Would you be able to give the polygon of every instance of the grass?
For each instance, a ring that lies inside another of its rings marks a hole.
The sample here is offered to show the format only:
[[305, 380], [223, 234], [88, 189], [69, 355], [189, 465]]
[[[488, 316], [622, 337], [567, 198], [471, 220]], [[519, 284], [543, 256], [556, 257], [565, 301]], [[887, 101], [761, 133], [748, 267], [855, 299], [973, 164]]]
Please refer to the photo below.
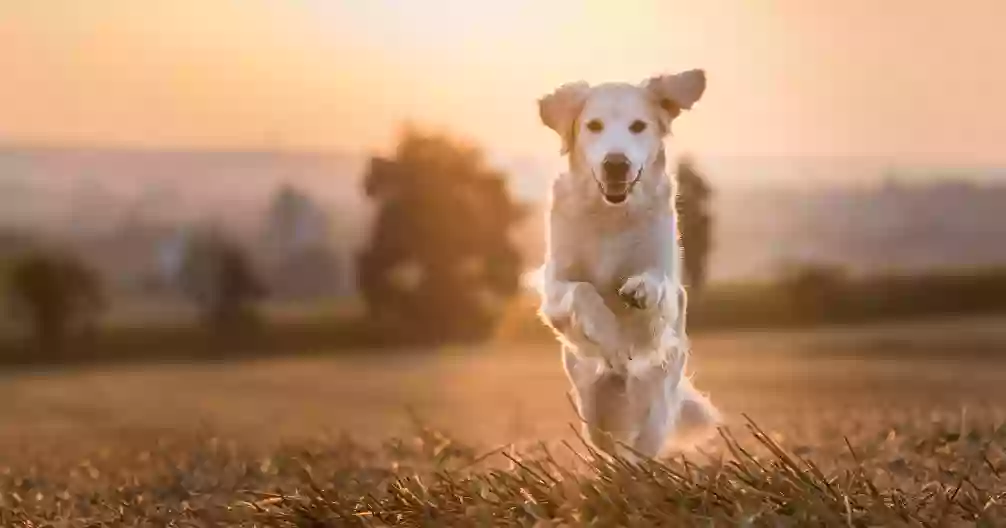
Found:
[[371, 449], [346, 438], [282, 446], [263, 452], [207, 435], [135, 443], [125, 449], [99, 451], [77, 459], [37, 451], [0, 471], [0, 525], [17, 527], [72, 526], [312, 526], [870, 526], [998, 526], [1006, 519], [1003, 446], [1006, 426], [968, 428], [963, 419], [946, 416], [929, 423], [887, 424], [856, 438], [836, 439], [835, 445], [784, 446], [750, 420], [741, 435], [722, 430], [720, 439], [701, 454], [639, 464], [602, 458], [584, 444], [564, 443], [517, 453], [506, 447], [481, 453], [431, 429], [419, 426], [413, 436]]
[[[1002, 390], [1004, 327], [998, 320], [955, 320], [794, 332], [707, 334], [695, 338], [697, 382], [729, 416], [729, 429], [689, 455], [640, 465], [596, 457], [568, 424], [574, 418], [554, 345], [438, 350], [392, 356], [376, 350], [345, 356], [23, 370], [0, 373], [0, 527], [419, 526], [1005, 526], [1006, 399]], [[412, 407], [421, 420], [405, 420], [403, 409]]]
[[[53, 364], [111, 363], [152, 361], [213, 360], [304, 354], [316, 351], [351, 353], [355, 350], [432, 344], [417, 342], [414, 333], [383, 327], [364, 317], [361, 300], [351, 298], [312, 302], [272, 300], [259, 306], [263, 318], [259, 324], [230, 333], [215, 332], [200, 325], [192, 305], [179, 298], [116, 299], [96, 330], [72, 337], [61, 350], [40, 349], [20, 328], [0, 315], [0, 366], [13, 367]], [[780, 283], [718, 283], [689, 301], [689, 327], [693, 335], [734, 330], [781, 330], [836, 325], [886, 323], [958, 316], [1000, 316], [1006, 312], [1006, 268], [936, 271], [915, 275], [883, 275], [852, 277], [810, 268]], [[526, 292], [513, 299], [490, 337], [515, 343], [554, 343], [554, 334], [538, 320], [536, 296]]]

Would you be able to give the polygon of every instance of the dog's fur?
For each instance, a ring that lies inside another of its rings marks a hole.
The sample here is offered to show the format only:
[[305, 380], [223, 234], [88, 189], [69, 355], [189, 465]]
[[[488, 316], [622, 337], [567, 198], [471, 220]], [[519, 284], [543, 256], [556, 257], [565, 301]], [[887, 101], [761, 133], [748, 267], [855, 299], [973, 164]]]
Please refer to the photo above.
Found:
[[[697, 102], [705, 89], [705, 73], [699, 70], [651, 78], [643, 84], [610, 83], [592, 87], [582, 82], [564, 85], [539, 101], [540, 118], [562, 138], [562, 154], [568, 154], [570, 168], [553, 183], [548, 222], [546, 260], [542, 270], [540, 315], [561, 340], [564, 367], [571, 382], [588, 437], [599, 448], [611, 454], [656, 456], [668, 439], [706, 430], [718, 421], [718, 413], [709, 401], [696, 391], [684, 373], [688, 355], [688, 342], [685, 330], [686, 296], [682, 286], [681, 249], [678, 241], [673, 183], [666, 173], [664, 139], [674, 118]], [[605, 163], [616, 152], [627, 177], [611, 181]]]

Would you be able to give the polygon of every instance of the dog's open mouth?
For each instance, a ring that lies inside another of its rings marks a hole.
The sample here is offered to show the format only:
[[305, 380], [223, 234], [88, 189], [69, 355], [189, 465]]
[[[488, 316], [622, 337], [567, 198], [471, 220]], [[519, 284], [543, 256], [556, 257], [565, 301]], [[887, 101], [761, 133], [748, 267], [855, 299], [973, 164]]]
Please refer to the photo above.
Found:
[[624, 203], [627, 200], [635, 185], [639, 181], [641, 174], [640, 170], [632, 180], [613, 180], [606, 178], [602, 180], [595, 179], [599, 189], [605, 201], [609, 204], [616, 205]]
[[628, 192], [615, 194], [607, 192], [604, 192], [603, 195], [605, 201], [611, 204], [621, 204], [626, 200], [628, 196]]

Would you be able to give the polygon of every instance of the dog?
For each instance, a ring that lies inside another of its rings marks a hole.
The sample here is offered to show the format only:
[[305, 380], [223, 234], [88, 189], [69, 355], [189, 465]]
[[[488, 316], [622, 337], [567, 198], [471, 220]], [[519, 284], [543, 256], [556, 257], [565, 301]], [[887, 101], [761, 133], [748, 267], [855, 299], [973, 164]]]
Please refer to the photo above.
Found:
[[553, 181], [547, 218], [545, 262], [540, 271], [540, 318], [553, 329], [562, 345], [563, 364], [588, 438], [602, 452], [633, 458], [658, 456], [672, 435], [679, 444], [710, 430], [720, 420], [718, 411], [684, 374], [689, 353], [686, 332], [687, 295], [682, 283], [682, 260], [674, 207], [675, 187], [666, 170], [665, 140], [675, 118], [698, 102], [706, 88], [706, 75], [701, 69], [654, 77], [640, 84], [609, 83], [592, 86], [584, 82], [568, 83], [538, 101], [540, 120], [558, 134], [562, 143], [561, 154], [568, 156], [568, 169]]

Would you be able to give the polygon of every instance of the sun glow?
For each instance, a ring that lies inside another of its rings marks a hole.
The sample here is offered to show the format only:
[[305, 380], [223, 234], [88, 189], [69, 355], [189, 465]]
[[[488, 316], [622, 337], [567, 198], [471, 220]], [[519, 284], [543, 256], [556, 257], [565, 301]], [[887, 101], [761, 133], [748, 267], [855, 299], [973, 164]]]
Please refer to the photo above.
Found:
[[1006, 51], [994, 22], [1006, 15], [1006, 4], [973, 0], [948, 11], [935, 3], [898, 0], [883, 3], [780, 0], [776, 2], [637, 0], [629, 2], [512, 0], [507, 2], [380, 0], [178, 0], [155, 2], [112, 0], [85, 4], [74, 0], [38, 0], [0, 3], [1, 141], [215, 147], [371, 149], [389, 144], [403, 120], [411, 120], [451, 129], [497, 151], [554, 156], [554, 138], [538, 123], [533, 101], [560, 83], [572, 80], [639, 80], [654, 73], [698, 67], [709, 71], [710, 87], [697, 112], [675, 128], [678, 140], [701, 153], [778, 155], [807, 154], [940, 156], [959, 161], [1000, 158], [999, 138], [1006, 136], [1006, 74], [992, 67]]

